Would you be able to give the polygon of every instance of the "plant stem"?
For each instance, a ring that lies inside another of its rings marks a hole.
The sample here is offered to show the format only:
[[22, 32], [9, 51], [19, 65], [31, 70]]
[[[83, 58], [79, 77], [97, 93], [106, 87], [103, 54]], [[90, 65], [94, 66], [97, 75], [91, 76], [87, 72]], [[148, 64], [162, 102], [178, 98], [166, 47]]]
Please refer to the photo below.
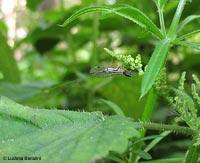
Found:
[[159, 10], [159, 18], [160, 22], [161, 30], [164, 35], [166, 35], [166, 31], [164, 22], [163, 11], [161, 10]]
[[192, 129], [191, 129], [188, 127], [184, 127], [176, 125], [169, 125], [163, 124], [143, 122], [136, 122], [137, 124], [141, 123], [139, 124], [142, 125], [145, 129], [154, 130], [166, 131], [170, 131], [174, 132], [178, 134], [190, 135], [194, 136], [199, 132], [197, 131], [196, 131]]
[[[144, 112], [142, 116], [142, 122], [145, 122], [150, 120], [154, 107], [156, 103], [157, 96], [154, 90], [152, 89], [151, 89], [148, 95], [145, 107]], [[145, 134], [145, 130], [143, 130], [142, 133], [142, 138]]]
[[159, 16], [161, 28], [162, 33], [165, 35], [166, 35], [166, 31], [164, 21], [163, 12], [159, 11]]
[[[93, 34], [92, 41], [93, 45], [92, 54], [90, 65], [92, 67], [97, 65], [98, 63], [97, 46], [98, 48], [97, 43], [99, 32], [99, 15], [96, 13], [94, 13], [93, 28]], [[88, 99], [87, 106], [88, 110], [92, 111], [93, 107], [93, 105], [94, 93], [96, 92], [92, 91], [88, 93]], [[99, 4], [99, 0], [98, 0], [93, 3], [96, 5], [98, 5]]]
[[[97, 52], [97, 46], [98, 48], [97, 43], [99, 32], [99, 15], [98, 13], [94, 13], [93, 28], [93, 41], [92, 39], [93, 43], [93, 47], [91, 61], [91, 66], [93, 66], [97, 64], [98, 63]], [[99, 5], [99, 4], [98, 0], [95, 2], [95, 5]]]
[[163, 14], [164, 6], [160, 6], [160, 3], [156, 3], [157, 9], [158, 9], [159, 17], [160, 24], [161, 30], [164, 35], [166, 35], [166, 31], [165, 26]]
[[[145, 122], [150, 120], [154, 107], [156, 103], [157, 96], [154, 90], [152, 89], [151, 89], [148, 95], [144, 111], [142, 117], [142, 122]], [[133, 153], [132, 154], [132, 155], [130, 159], [130, 162], [132, 163], [139, 159], [137, 155]], [[146, 130], [144, 129], [140, 131], [141, 135], [140, 139], [141, 138], [144, 137]], [[139, 143], [136, 148], [136, 149], [140, 149], [142, 147], [142, 143]]]
[[198, 159], [200, 158], [200, 146], [195, 146], [193, 145], [195, 141], [195, 139], [193, 139], [193, 140], [186, 155], [186, 157], [184, 161], [184, 163], [198, 163]]

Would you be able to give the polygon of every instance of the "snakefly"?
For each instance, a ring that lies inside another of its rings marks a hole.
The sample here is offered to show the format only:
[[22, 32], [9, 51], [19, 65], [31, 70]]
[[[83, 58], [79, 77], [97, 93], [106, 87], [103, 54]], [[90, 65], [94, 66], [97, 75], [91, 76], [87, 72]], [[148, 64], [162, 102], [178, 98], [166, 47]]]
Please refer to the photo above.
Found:
[[90, 71], [90, 74], [97, 77], [105, 77], [117, 75], [124, 75], [128, 77], [131, 77], [132, 76], [131, 72], [120, 67], [109, 67], [99, 66], [95, 66], [97, 67], [93, 67]]

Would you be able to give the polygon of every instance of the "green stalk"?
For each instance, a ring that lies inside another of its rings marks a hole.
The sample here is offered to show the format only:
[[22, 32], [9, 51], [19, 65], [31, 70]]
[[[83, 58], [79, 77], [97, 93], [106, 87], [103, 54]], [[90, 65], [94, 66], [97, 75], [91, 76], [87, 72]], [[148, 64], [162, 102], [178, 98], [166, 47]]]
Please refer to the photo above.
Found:
[[[95, 12], [94, 14], [93, 27], [93, 40], [92, 38], [93, 43], [93, 47], [92, 54], [91, 63], [92, 65], [90, 66], [96, 66], [98, 64], [98, 60], [97, 49], [98, 48], [97, 43], [98, 38], [99, 34], [99, 14]], [[95, 5], [99, 5], [99, 4], [98, 0], [95, 2]]]
[[[98, 60], [97, 49], [98, 48], [97, 43], [98, 38], [99, 34], [99, 15], [96, 13], [94, 13], [93, 28], [93, 35], [92, 39], [93, 45], [92, 55], [90, 65], [92, 67], [97, 65], [98, 64]], [[93, 103], [94, 95], [95, 92], [94, 91], [90, 91], [88, 94], [87, 109], [90, 111], [92, 111], [93, 107]], [[94, 5], [99, 5], [99, 1], [98, 0], [94, 2], [96, 4]]]
[[[135, 122], [136, 125], [140, 125], [144, 127], [146, 129], [151, 130], [166, 131], [162, 133], [165, 135], [165, 136], [169, 134], [171, 133], [169, 132], [173, 132], [177, 134], [180, 134], [193, 136], [197, 135], [198, 131], [188, 128], [190, 127], [185, 127], [174, 125], [170, 125], [154, 123], [140, 122]], [[200, 147], [194, 147], [192, 142], [192, 144], [190, 148], [186, 158], [187, 162], [183, 162], [186, 163], [197, 163], [196, 159], [197, 160], [198, 160], [200, 151]], [[161, 136], [160, 138], [153, 140], [151, 145], [149, 144], [151, 146], [147, 146], [147, 148], [143, 151], [148, 151], [158, 142], [163, 138]], [[133, 163], [137, 163], [140, 158], [141, 157], [137, 156], [132, 160], [129, 162]], [[139, 147], [141, 148], [142, 146], [140, 143]]]
[[190, 146], [188, 151], [187, 152], [186, 157], [184, 161], [184, 163], [198, 163], [198, 161], [200, 158], [200, 146], [195, 146], [193, 145], [195, 141], [195, 140], [194, 138]]
[[164, 6], [161, 7], [158, 3], [157, 5], [158, 11], [160, 24], [161, 30], [164, 35], [166, 35], [166, 31], [165, 27], [164, 18], [163, 14]]
[[164, 22], [163, 11], [161, 10], [159, 10], [159, 17], [161, 28], [162, 33], [165, 35], [166, 35], [166, 31]]
[[[145, 122], [150, 120], [152, 113], [154, 109], [154, 107], [156, 103], [157, 96], [154, 90], [152, 89], [151, 89], [148, 95], [144, 111], [142, 117], [142, 122]], [[137, 162], [135, 161], [139, 159], [137, 155], [136, 154], [132, 154], [130, 160], [131, 163]], [[146, 130], [144, 129], [140, 131], [141, 135], [140, 139], [141, 138], [145, 136], [145, 134]], [[137, 149], [141, 149], [142, 145], [142, 143], [139, 143], [136, 148]]]
[[[157, 96], [154, 90], [152, 89], [151, 89], [148, 95], [144, 111], [142, 117], [142, 122], [150, 121], [151, 116], [153, 112], [155, 104], [156, 104]], [[146, 131], [144, 129], [141, 133], [142, 137], [144, 137]]]
[[171, 131], [178, 134], [189, 135], [195, 136], [198, 132], [198, 131], [191, 129], [188, 127], [184, 127], [176, 125], [170, 125], [155, 123], [139, 122], [134, 122], [139, 125], [139, 124], [145, 128], [145, 129], [152, 130], [167, 131]]
[[180, 0], [176, 11], [172, 21], [171, 25], [169, 29], [168, 37], [172, 39], [175, 39], [175, 36], [178, 24], [180, 20], [182, 13], [183, 10], [186, 2], [186, 0]]

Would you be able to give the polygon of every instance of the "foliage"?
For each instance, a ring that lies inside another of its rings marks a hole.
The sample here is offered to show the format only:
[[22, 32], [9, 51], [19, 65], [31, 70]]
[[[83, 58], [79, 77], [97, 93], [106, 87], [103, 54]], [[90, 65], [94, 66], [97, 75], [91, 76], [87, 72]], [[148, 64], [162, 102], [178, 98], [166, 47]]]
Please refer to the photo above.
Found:
[[[56, 110], [34, 109], [20, 105], [6, 98], [1, 97], [0, 105], [1, 123], [1, 153], [2, 156], [29, 156], [33, 155], [33, 151], [35, 156], [41, 156], [42, 163], [50, 161], [57, 162], [62, 162], [66, 161], [70, 163], [79, 162], [87, 163], [92, 160], [94, 161], [106, 156], [109, 151], [116, 151], [120, 153], [125, 152], [128, 142], [128, 138], [135, 137], [135, 138], [139, 136], [139, 132], [134, 128], [138, 127], [129, 119], [124, 117], [116, 116], [105, 117], [100, 112], [86, 113]], [[76, 157], [81, 153], [82, 157]], [[55, 150], [57, 154], [55, 158]]]
[[[0, 156], [41, 156], [42, 162], [52, 161], [57, 162], [97, 162], [101, 163], [110, 162], [130, 163], [143, 162], [177, 162], [194, 163], [200, 161], [200, 120], [199, 116], [200, 100], [199, 92], [200, 84], [198, 75], [200, 58], [198, 54], [200, 49], [199, 38], [199, 0], [181, 0], [177, 1], [161, 0], [148, 1], [144, 0], [116, 1], [114, 5], [109, 5], [110, 1], [94, 1], [87, 0], [71, 7], [64, 8], [65, 1], [59, 1], [59, 9], [40, 12], [46, 2], [41, 0], [33, 1], [27, 0], [27, 6], [36, 17], [24, 14], [16, 23], [28, 27], [29, 32], [25, 38], [14, 41], [12, 49], [8, 44], [7, 34], [8, 30], [4, 22], [0, 22], [1, 45], [0, 50], [0, 101], [1, 141]], [[99, 79], [91, 76], [89, 72], [93, 66], [105, 67], [100, 73], [119, 74], [112, 77]], [[167, 116], [172, 109], [176, 114], [175, 118]], [[175, 135], [182, 135], [180, 142], [173, 139]], [[20, 51], [22, 56], [15, 61], [16, 55]], [[120, 66], [113, 66], [111, 61], [117, 61]], [[130, 76], [126, 78], [123, 72], [131, 72]], [[169, 142], [180, 150], [173, 148]], [[104, 55], [104, 50], [110, 55]], [[36, 107], [40, 109], [32, 109]]]
[[5, 81], [9, 82], [18, 83], [20, 80], [20, 76], [18, 68], [15, 61], [14, 60], [13, 56], [13, 52], [6, 42], [6, 39], [4, 35], [0, 32], [0, 39], [1, 37], [0, 44], [0, 69], [3, 75]]

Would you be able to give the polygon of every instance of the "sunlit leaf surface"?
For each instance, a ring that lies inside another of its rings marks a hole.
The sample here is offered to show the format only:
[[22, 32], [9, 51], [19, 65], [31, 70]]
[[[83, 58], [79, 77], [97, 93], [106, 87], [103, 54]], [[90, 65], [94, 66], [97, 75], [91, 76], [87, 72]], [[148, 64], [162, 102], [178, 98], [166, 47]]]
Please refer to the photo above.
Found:
[[0, 145], [1, 156], [41, 156], [42, 162], [54, 162], [61, 163], [65, 162], [70, 163], [88, 163], [106, 157], [111, 150], [121, 153], [127, 149], [128, 142], [128, 138], [139, 136], [139, 132], [135, 129], [136, 127], [130, 119], [119, 116], [113, 116], [107, 117], [103, 116], [101, 112], [94, 112], [90, 113], [84, 112], [78, 112], [59, 110], [34, 109], [20, 105], [4, 97], [1, 97], [0, 102], [0, 128], [1, 132], [0, 137]]

